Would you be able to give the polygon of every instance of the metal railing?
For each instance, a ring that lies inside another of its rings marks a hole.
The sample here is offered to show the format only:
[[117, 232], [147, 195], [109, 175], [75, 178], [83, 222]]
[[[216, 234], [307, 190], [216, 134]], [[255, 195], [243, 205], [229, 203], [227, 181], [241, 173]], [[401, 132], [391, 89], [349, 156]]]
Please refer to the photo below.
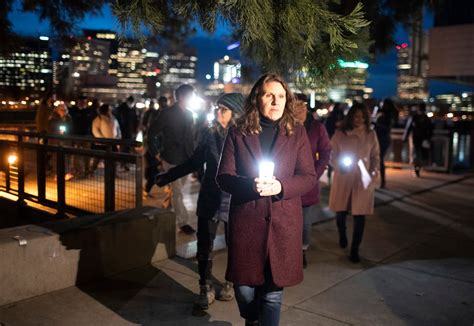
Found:
[[[16, 197], [20, 205], [27, 201], [51, 208], [56, 211], [58, 215], [81, 215], [93, 213], [99, 213], [142, 206], [143, 162], [143, 154], [120, 153], [115, 150], [118, 146], [128, 146], [134, 149], [142, 145], [138, 142], [87, 137], [74, 137], [27, 132], [0, 130], [0, 190]], [[96, 168], [86, 174], [91, 166]]]

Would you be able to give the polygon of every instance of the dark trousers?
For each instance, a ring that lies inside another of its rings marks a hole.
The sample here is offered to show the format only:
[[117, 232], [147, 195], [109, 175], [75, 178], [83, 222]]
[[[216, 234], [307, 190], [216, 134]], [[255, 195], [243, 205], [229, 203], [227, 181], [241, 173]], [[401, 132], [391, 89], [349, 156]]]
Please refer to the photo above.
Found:
[[[214, 241], [216, 237], [217, 229], [219, 224], [219, 220], [212, 219], [205, 217], [198, 217], [197, 240], [197, 253], [196, 257], [198, 261], [198, 268], [200, 277], [199, 282], [200, 285], [204, 285], [210, 283], [212, 280], [213, 250], [214, 245]], [[226, 243], [227, 243], [227, 223], [224, 223]]]
[[385, 164], [384, 159], [387, 151], [390, 145], [390, 142], [380, 142], [380, 168], [381, 186], [384, 187], [385, 187]]
[[[351, 253], [358, 253], [359, 248], [362, 240], [365, 226], [365, 215], [354, 215], [354, 224], [352, 242], [351, 249]], [[346, 238], [346, 222], [348, 211], [340, 211], [336, 213], [336, 221], [340, 238]]]
[[148, 152], [150, 151], [146, 151], [145, 154], [145, 161], [146, 165], [145, 170], [145, 175], [146, 181], [145, 190], [147, 193], [151, 191], [152, 188], [155, 183], [155, 178], [158, 173], [159, 173], [158, 166], [159, 162], [158, 161], [154, 156]]

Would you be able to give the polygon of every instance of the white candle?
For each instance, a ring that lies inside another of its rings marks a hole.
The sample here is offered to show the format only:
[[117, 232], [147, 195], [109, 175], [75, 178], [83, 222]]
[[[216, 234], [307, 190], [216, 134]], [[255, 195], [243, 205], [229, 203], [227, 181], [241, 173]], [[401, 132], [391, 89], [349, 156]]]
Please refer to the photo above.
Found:
[[260, 179], [264, 179], [266, 178], [270, 179], [273, 177], [274, 169], [274, 162], [270, 161], [261, 161], [259, 165], [259, 177]]

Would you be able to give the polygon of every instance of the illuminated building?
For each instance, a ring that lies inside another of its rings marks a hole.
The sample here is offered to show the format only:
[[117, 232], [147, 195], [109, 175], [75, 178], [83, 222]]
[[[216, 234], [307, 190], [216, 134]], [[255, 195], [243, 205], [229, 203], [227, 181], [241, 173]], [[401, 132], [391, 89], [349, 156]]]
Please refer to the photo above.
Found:
[[428, 71], [428, 56], [427, 37], [423, 35], [420, 45], [417, 46], [421, 48], [421, 55], [415, 52], [417, 48], [410, 47], [406, 42], [396, 46], [397, 52], [397, 94], [399, 99], [408, 100], [421, 100], [425, 101], [428, 97], [428, 83], [427, 79]]
[[162, 68], [159, 79], [161, 93], [163, 94], [167, 93], [171, 95], [176, 88], [183, 84], [196, 85], [196, 78], [197, 58], [189, 48], [187, 51], [179, 51], [162, 55], [159, 59], [159, 63]]
[[474, 57], [473, 53], [474, 45], [474, 40], [473, 36], [474, 32], [474, 2], [467, 0], [459, 0], [457, 1], [449, 1], [437, 3], [434, 19], [434, 27], [430, 32], [430, 55], [429, 59], [430, 65], [429, 78], [471, 85], [474, 85]]
[[18, 50], [5, 55], [0, 55], [0, 93], [2, 98], [20, 98], [24, 97], [39, 98], [43, 97], [46, 93], [51, 91], [53, 72], [53, 66], [51, 56], [51, 50], [49, 46], [49, 37], [42, 36], [38, 39], [31, 39], [33, 38], [24, 39], [22, 45], [19, 46]]
[[216, 97], [225, 92], [242, 92], [241, 77], [241, 64], [239, 60], [233, 59], [226, 55], [221, 59], [215, 62], [214, 63], [212, 76], [208, 76], [209, 79], [213, 78], [213, 82], [207, 86], [205, 93], [206, 96]]

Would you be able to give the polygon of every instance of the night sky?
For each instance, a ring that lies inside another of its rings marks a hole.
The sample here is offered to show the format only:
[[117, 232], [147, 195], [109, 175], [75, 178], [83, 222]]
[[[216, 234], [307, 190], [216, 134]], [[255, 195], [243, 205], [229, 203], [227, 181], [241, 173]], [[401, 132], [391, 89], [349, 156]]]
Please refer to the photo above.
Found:
[[[216, 34], [210, 35], [199, 29], [197, 33], [189, 39], [188, 44], [197, 49], [198, 53], [197, 79], [202, 84], [206, 84], [205, 74], [209, 73], [212, 74], [212, 66], [215, 61], [221, 58], [226, 54], [234, 58], [239, 58], [239, 53], [238, 49], [229, 51], [226, 50], [226, 46], [230, 43], [228, 36], [229, 32], [225, 26], [220, 26]], [[374, 97], [378, 98], [382, 98], [396, 95], [396, 51], [394, 49], [388, 53], [377, 58], [377, 62], [370, 65], [369, 70], [369, 76], [366, 85], [374, 89]], [[10, 14], [10, 19], [13, 25], [14, 30], [20, 34], [36, 36], [50, 34], [50, 28], [48, 22], [39, 22], [38, 17], [34, 14], [26, 14], [17, 10]], [[87, 15], [84, 20], [77, 25], [77, 35], [82, 35], [81, 28], [119, 30], [119, 26], [111, 12], [110, 7], [104, 6], [101, 14], [97, 16], [91, 15]], [[433, 96], [439, 94], [453, 92], [474, 91], [472, 87], [461, 86], [437, 81], [430, 81], [430, 95]], [[397, 43], [408, 42], [408, 36], [400, 27], [395, 36]], [[429, 12], [426, 16], [424, 25], [425, 29], [429, 29], [432, 25], [432, 16]], [[28, 24], [24, 23], [26, 20]]]

